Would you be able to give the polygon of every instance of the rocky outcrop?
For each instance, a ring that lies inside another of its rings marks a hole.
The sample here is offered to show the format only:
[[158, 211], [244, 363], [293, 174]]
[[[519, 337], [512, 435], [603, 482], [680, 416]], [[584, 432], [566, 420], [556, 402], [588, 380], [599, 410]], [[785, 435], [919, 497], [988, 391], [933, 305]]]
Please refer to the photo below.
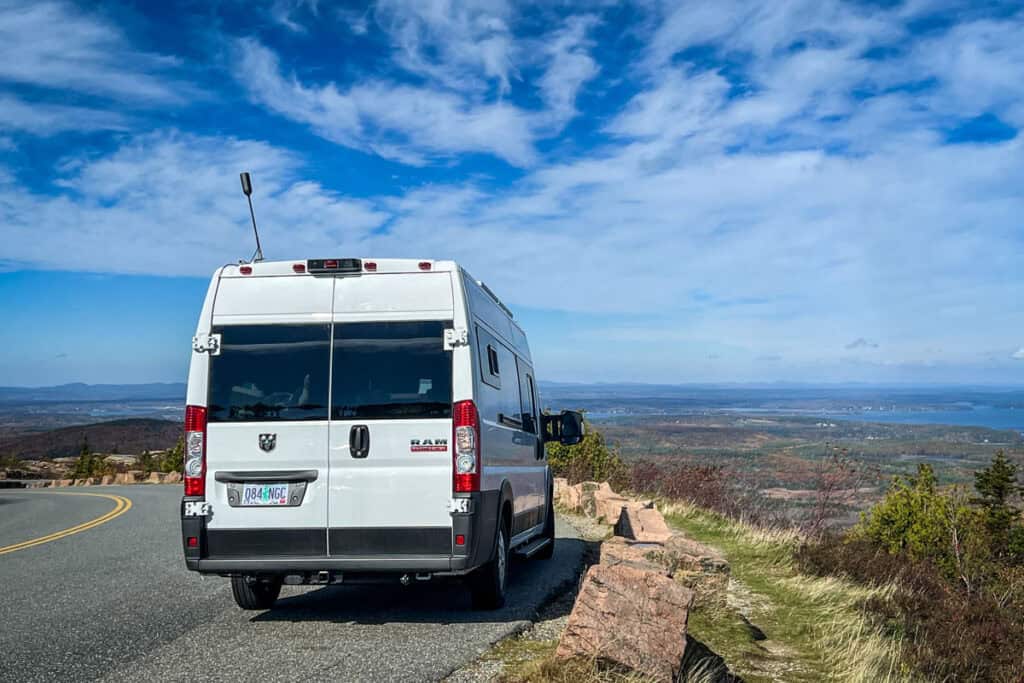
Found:
[[588, 515], [594, 517], [596, 512], [596, 505], [594, 495], [601, 485], [597, 482], [588, 481], [569, 486], [567, 483], [562, 490], [562, 496], [555, 500], [560, 506], [570, 511]]
[[608, 483], [585, 482], [571, 486], [556, 483], [557, 501], [561, 507], [613, 524], [615, 535], [600, 544], [598, 563], [588, 570], [557, 651], [560, 657], [582, 656], [595, 658], [637, 671], [656, 680], [676, 680], [692, 658], [685, 656], [687, 646], [686, 621], [690, 605], [723, 602], [729, 577], [729, 565], [720, 553], [670, 529], [660, 511], [649, 501], [638, 501], [616, 493]]
[[655, 543], [665, 543], [671, 537], [672, 533], [660, 512], [653, 508], [624, 506], [615, 524], [615, 534], [627, 538], [637, 541]]
[[48, 481], [41, 481], [35, 486], [41, 488], [71, 487], [86, 486], [127, 485], [141, 483], [168, 484], [180, 483], [182, 479], [181, 474], [177, 472], [167, 473], [151, 472], [148, 477], [142, 478], [143, 472], [136, 470], [98, 477], [75, 479], [56, 479]]
[[657, 681], [674, 681], [680, 673], [685, 652], [688, 612], [693, 601], [693, 592], [661, 574], [629, 566], [598, 564], [588, 570], [558, 646], [557, 655], [561, 657], [592, 657], [637, 671]]
[[665, 560], [662, 545], [649, 543], [633, 541], [616, 536], [601, 543], [599, 550], [599, 564], [612, 566], [623, 565], [654, 572], [669, 577], [673, 576], [674, 570]]

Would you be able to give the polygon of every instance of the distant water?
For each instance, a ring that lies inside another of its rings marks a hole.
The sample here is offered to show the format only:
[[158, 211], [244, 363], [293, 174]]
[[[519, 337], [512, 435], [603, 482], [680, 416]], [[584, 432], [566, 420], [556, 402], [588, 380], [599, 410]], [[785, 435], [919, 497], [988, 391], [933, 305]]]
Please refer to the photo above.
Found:
[[634, 416], [735, 414], [746, 415], [816, 417], [821, 419], [860, 422], [949, 425], [971, 427], [985, 427], [998, 430], [1012, 430], [1024, 433], [1024, 409], [971, 404], [952, 410], [877, 410], [851, 411], [740, 407], [730, 408], [712, 408], [693, 410], [670, 410], [620, 411], [616, 412], [587, 410], [587, 414], [590, 419], [602, 420], [627, 419]]
[[1024, 410], [1018, 409], [977, 405], [960, 410], [933, 410], [903, 411], [899, 410], [867, 411], [856, 413], [828, 413], [827, 418], [866, 422], [912, 424], [932, 424], [983, 427], [1000, 430], [1014, 430], [1024, 432]]

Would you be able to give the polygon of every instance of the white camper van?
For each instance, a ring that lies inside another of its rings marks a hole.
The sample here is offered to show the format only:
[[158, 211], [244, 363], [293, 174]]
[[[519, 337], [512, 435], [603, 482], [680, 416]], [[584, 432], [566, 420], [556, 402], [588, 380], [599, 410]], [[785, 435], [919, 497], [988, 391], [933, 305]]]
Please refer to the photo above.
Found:
[[497, 296], [453, 262], [386, 259], [314, 259], [296, 262], [260, 262], [222, 267], [212, 277], [193, 342], [186, 406], [185, 493], [181, 509], [184, 556], [189, 570], [231, 577], [236, 603], [250, 610], [272, 606], [283, 583], [296, 584], [378, 581], [412, 582], [464, 576], [476, 607], [495, 608], [504, 603], [510, 553], [550, 558], [554, 544], [552, 478], [545, 456], [544, 442], [578, 443], [583, 432], [579, 413], [541, 414], [527, 338]]

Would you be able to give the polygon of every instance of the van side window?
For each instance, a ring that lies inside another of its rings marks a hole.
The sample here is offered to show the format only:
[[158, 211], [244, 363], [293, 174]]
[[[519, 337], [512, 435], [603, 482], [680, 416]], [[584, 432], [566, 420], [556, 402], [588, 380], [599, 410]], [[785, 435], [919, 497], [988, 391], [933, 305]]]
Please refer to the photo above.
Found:
[[523, 425], [523, 430], [532, 433], [537, 433], [536, 423], [537, 423], [534, 395], [533, 379], [528, 365], [517, 359], [517, 363], [519, 375], [521, 406], [521, 421]]
[[481, 378], [485, 383], [496, 389], [501, 389], [500, 369], [499, 360], [499, 342], [489, 333], [476, 326], [476, 336]]

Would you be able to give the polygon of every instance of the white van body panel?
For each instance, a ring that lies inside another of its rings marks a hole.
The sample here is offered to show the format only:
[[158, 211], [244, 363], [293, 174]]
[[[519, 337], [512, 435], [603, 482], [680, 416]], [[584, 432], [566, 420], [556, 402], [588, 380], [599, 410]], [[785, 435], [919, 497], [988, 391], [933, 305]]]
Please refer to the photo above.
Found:
[[[208, 468], [207, 498], [214, 506], [215, 513], [208, 522], [208, 528], [213, 530], [255, 528], [272, 529], [295, 528], [323, 528], [327, 526], [328, 514], [328, 492], [327, 421], [307, 422], [245, 423], [216, 423], [208, 426], [207, 452], [216, 454]], [[297, 507], [232, 507], [227, 503], [227, 485], [216, 481], [217, 472], [258, 471], [267, 469], [280, 470], [315, 470], [318, 474], [317, 479], [307, 485], [302, 505]], [[258, 432], [273, 431], [277, 436], [277, 445], [272, 455], [262, 452], [258, 446]], [[268, 467], [268, 461], [272, 461], [272, 467]]]
[[336, 320], [428, 320], [451, 319], [453, 307], [452, 274], [448, 272], [428, 272], [424, 273], [379, 274], [355, 277], [340, 277], [335, 279], [333, 310]]
[[333, 294], [333, 282], [328, 278], [298, 277], [290, 276], [252, 277], [222, 277], [217, 293], [213, 316], [213, 325], [295, 323], [329, 321]]

